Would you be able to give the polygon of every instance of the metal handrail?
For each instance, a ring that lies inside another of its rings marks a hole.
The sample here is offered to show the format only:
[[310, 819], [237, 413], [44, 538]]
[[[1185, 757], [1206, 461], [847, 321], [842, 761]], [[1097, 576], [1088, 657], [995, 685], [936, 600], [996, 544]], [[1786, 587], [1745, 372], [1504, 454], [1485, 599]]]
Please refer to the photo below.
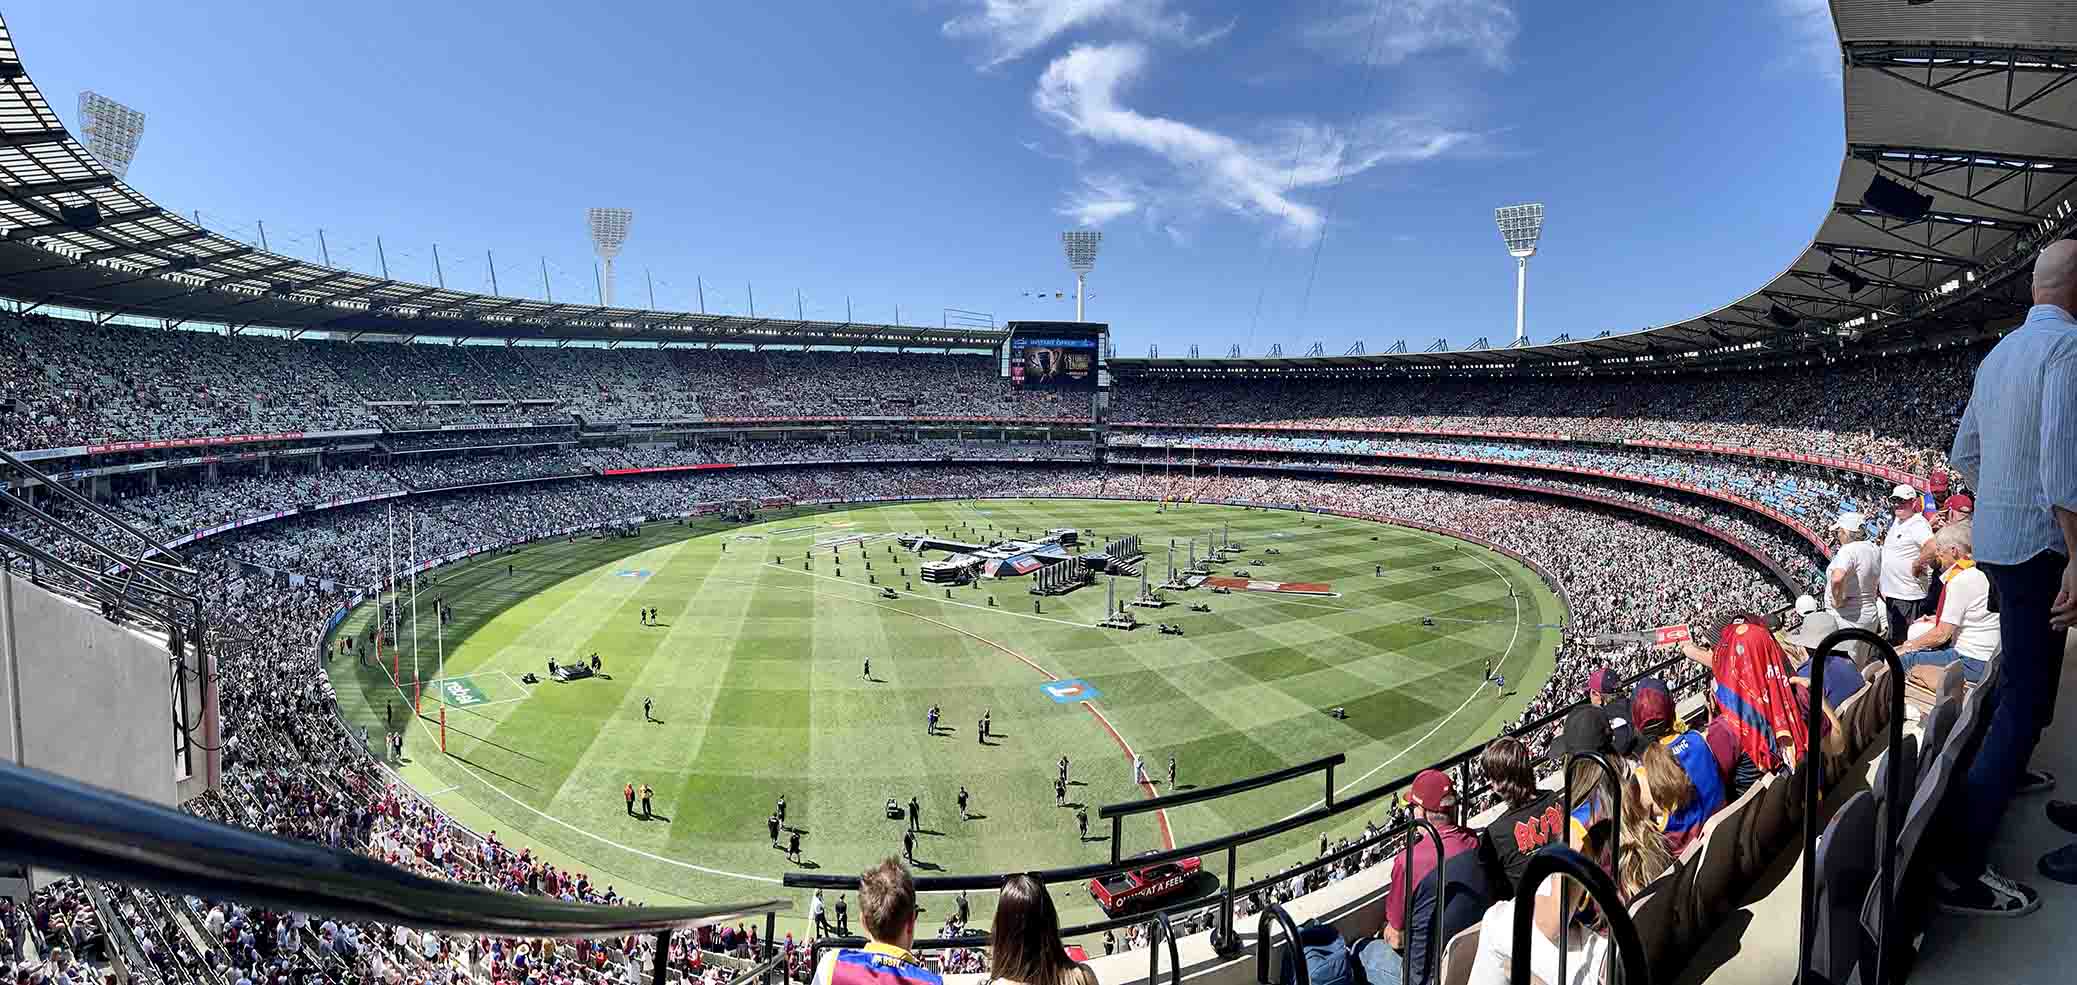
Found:
[[[1621, 980], [1629, 985], [1651, 985], [1650, 969], [1640, 937], [1617, 888], [1608, 873], [1565, 845], [1550, 845], [1531, 854], [1521, 882], [1526, 894], [1518, 898], [1513, 911], [1511, 950], [1513, 957], [1509, 985], [1530, 985], [1532, 978], [1532, 942], [1535, 888], [1547, 878], [1558, 875], [1583, 885], [1607, 922], [1617, 955]], [[1561, 957], [1565, 952], [1562, 930], [1572, 921], [1568, 905], [1561, 912], [1561, 939], [1556, 943]]]
[[236, 899], [263, 906], [440, 931], [538, 937], [595, 937], [668, 932], [792, 909], [789, 900], [769, 900], [721, 906], [641, 907], [565, 903], [428, 878], [355, 854], [216, 823], [166, 807], [28, 767], [0, 762], [0, 859], [92, 879], [149, 887], [169, 894]]
[[1388, 886], [1388, 892], [1396, 888], [1397, 877], [1403, 874], [1406, 879], [1403, 896], [1399, 901], [1406, 935], [1402, 952], [1403, 972], [1402, 983], [1414, 983], [1411, 934], [1413, 929], [1412, 899], [1418, 885], [1411, 877], [1411, 857], [1414, 844], [1423, 834], [1434, 843], [1435, 865], [1431, 874], [1437, 881], [1437, 900], [1434, 914], [1430, 921], [1427, 954], [1431, 966], [1439, 967], [1443, 922], [1446, 910], [1448, 880], [1444, 873], [1445, 847], [1438, 830], [1424, 818], [1414, 818], [1407, 826], [1411, 832], [1402, 845], [1394, 885]]
[[[1905, 712], [1904, 669], [1897, 651], [1886, 639], [1868, 630], [1852, 626], [1840, 628], [1825, 637], [1810, 658], [1809, 698], [1805, 721], [1811, 743], [1806, 759], [1802, 850], [1803, 877], [1801, 885], [1798, 984], [1815, 981], [1810, 971], [1817, 921], [1816, 856], [1819, 837], [1818, 812], [1825, 781], [1819, 738], [1824, 722], [1823, 686], [1826, 663], [1847, 642], [1863, 642], [1889, 667], [1892, 691], [1888, 727], [1889, 754], [1894, 758], [1902, 747]], [[1904, 778], [1899, 763], [1893, 760], [1887, 772], [1885, 796], [1888, 844], [1876, 846], [1880, 857], [1881, 937], [1876, 941], [1874, 973], [1869, 985], [1887, 985], [1889, 970], [1889, 935], [1895, 931], [1895, 871], [1906, 807], [1902, 795]]]
[[[1281, 904], [1272, 904], [1263, 910], [1258, 918], [1256, 948], [1256, 985], [1310, 985], [1309, 970], [1306, 964], [1297, 924]], [[1270, 926], [1272, 920], [1284, 930], [1288, 940], [1295, 972], [1292, 982], [1282, 982], [1270, 975], [1270, 960], [1274, 942]]]
[[1161, 911], [1153, 916], [1151, 934], [1160, 936], [1161, 941], [1149, 939], [1149, 972], [1146, 985], [1157, 985], [1161, 948], [1158, 943], [1165, 941], [1169, 952], [1171, 969], [1171, 985], [1181, 985], [1181, 961], [1174, 927], [1167, 913]]
[[1110, 854], [1112, 863], [1121, 860], [1124, 817], [1211, 800], [1272, 785], [1324, 771], [1325, 789], [1322, 803], [1332, 807], [1334, 796], [1334, 768], [1346, 762], [1346, 753], [1336, 753], [1318, 759], [1201, 789], [1099, 806], [1098, 817], [1111, 820]]

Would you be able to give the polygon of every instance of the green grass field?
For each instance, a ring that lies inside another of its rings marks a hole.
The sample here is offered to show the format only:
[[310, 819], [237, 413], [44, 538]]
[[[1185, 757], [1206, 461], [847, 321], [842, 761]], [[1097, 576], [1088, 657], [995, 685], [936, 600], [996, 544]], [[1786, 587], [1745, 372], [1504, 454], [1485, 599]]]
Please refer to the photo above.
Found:
[[[794, 512], [749, 525], [650, 525], [640, 537], [544, 544], [450, 568], [421, 583], [418, 646], [424, 716], [407, 736], [405, 777], [465, 823], [573, 866], [639, 899], [716, 901], [782, 894], [775, 882], [790, 864], [766, 839], [766, 816], [783, 793], [809, 869], [853, 873], [899, 848], [904, 823], [883, 817], [886, 798], [922, 801], [919, 869], [960, 873], [1025, 870], [1108, 858], [1095, 807], [1135, 797], [1126, 744], [1160, 781], [1174, 753], [1182, 786], [1215, 784], [1344, 750], [1337, 786], [1364, 790], [1490, 736], [1547, 675], [1561, 607], [1534, 574], [1495, 553], [1425, 532], [1288, 512], [1193, 506], [1158, 514], [1153, 504], [990, 500]], [[1281, 550], [1254, 577], [1331, 584], [1338, 597], [1170, 592], [1175, 605], [1139, 616], [1184, 625], [1184, 637], [1091, 628], [1106, 604], [1102, 584], [1033, 607], [1025, 578], [945, 591], [916, 579], [915, 559], [887, 539], [842, 548], [841, 578], [824, 546], [806, 571], [801, 556], [830, 539], [970, 525], [978, 532], [1078, 527], [1091, 547], [1114, 535], [1140, 534], [1158, 584], [1169, 538], [1203, 538], [1226, 523], [1250, 560]], [[1178, 845], [1285, 817], [1318, 801], [1323, 786], [1317, 776], [1167, 813]], [[404, 719], [410, 704], [381, 669], [342, 659], [330, 663], [345, 714], [380, 738], [386, 713]], [[1320, 832], [1309, 830], [1242, 849], [1243, 879], [1314, 852]], [[520, 675], [597, 651], [610, 678], [523, 687]], [[1054, 807], [1054, 764], [1065, 754], [1074, 764], [1070, 800], [1090, 805], [1093, 840], [1078, 840], [1072, 811]], [[1092, 704], [1057, 704], [1041, 687], [1054, 678], [1084, 680], [1101, 694]], [[628, 817], [620, 791], [626, 782], [654, 786], [656, 819]], [[1160, 845], [1158, 821], [1145, 815], [1125, 825], [1126, 853]], [[1096, 916], [1084, 892], [1061, 890], [1067, 920]], [[453, 607], [438, 671], [433, 598]], [[1502, 666], [1512, 693], [1479, 687], [1488, 659]], [[363, 605], [337, 631], [364, 636], [377, 609]], [[903, 566], [919, 591], [884, 600], [867, 578], [901, 589]], [[962, 824], [953, 805], [963, 783], [979, 817]], [[925, 735], [925, 709], [943, 707], [943, 734]], [[977, 743], [976, 718], [990, 711], [996, 742]], [[413, 676], [407, 608], [402, 676]], [[439, 753], [437, 718], [444, 701], [447, 749]], [[643, 606], [662, 609], [656, 627], [639, 623]], [[1363, 818], [1348, 818], [1332, 834], [1360, 830]], [[653, 699], [656, 722], [644, 722], [643, 699]]]

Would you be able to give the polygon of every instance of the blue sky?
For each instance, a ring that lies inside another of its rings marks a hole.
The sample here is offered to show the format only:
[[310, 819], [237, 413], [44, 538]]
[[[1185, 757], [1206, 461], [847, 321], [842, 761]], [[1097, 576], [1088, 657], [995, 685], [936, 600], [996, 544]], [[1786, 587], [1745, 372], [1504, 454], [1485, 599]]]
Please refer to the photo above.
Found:
[[1105, 232], [1088, 317], [1113, 323], [1119, 352], [1303, 348], [1507, 338], [1513, 330], [1513, 268], [1491, 220], [1496, 205], [1544, 201], [1550, 222], [1530, 271], [1530, 336], [1637, 330], [1711, 309], [1762, 285], [1806, 243], [1832, 197], [1842, 148], [1841, 101], [1829, 14], [1822, 0], [1721, 3], [1350, 0], [1191, 4], [1176, 0], [944, 0], [835, 3], [135, 3], [23, 0], [3, 10], [30, 74], [73, 124], [78, 91], [89, 87], [149, 114], [130, 182], [165, 204], [243, 238], [262, 220], [274, 249], [315, 257], [321, 227], [335, 263], [373, 271], [379, 234], [393, 275], [430, 281], [436, 242], [451, 286], [488, 288], [487, 250], [504, 292], [541, 296], [543, 256], [557, 300], [594, 295], [584, 208], [612, 204], [636, 212], [619, 272], [620, 301], [643, 302], [650, 270], [660, 307], [692, 308], [703, 276], [708, 310], [743, 312], [751, 284], [760, 314], [792, 315], [798, 289], [810, 317], [868, 320], [935, 324], [948, 306], [1010, 319], [1072, 317], [1072, 303], [1030, 299], [1032, 290], [1072, 290], [1057, 233], [1088, 222]]

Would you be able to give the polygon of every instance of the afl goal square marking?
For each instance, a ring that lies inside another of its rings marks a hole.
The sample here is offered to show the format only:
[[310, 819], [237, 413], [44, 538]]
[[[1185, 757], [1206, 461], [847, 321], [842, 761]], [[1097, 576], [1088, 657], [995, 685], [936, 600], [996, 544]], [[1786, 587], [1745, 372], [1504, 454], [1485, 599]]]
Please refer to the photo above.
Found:
[[1041, 685], [1042, 690], [1056, 703], [1069, 704], [1098, 699], [1101, 695], [1099, 691], [1082, 679], [1066, 679]]

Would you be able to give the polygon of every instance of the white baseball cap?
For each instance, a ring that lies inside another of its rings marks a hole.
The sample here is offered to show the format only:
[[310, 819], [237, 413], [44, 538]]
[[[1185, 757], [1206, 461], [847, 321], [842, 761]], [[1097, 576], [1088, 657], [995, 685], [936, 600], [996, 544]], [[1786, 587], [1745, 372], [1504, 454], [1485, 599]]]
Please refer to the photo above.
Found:
[[1832, 529], [1847, 531], [1857, 531], [1862, 530], [1865, 524], [1865, 517], [1857, 512], [1843, 512], [1838, 517]]
[[1891, 497], [1900, 500], [1907, 499], [1913, 499], [1919, 497], [1917, 492], [1910, 484], [1899, 484], [1892, 489]]
[[1807, 615], [1819, 611], [1820, 605], [1814, 597], [1808, 594], [1802, 594], [1796, 600], [1795, 607], [1798, 614]]

